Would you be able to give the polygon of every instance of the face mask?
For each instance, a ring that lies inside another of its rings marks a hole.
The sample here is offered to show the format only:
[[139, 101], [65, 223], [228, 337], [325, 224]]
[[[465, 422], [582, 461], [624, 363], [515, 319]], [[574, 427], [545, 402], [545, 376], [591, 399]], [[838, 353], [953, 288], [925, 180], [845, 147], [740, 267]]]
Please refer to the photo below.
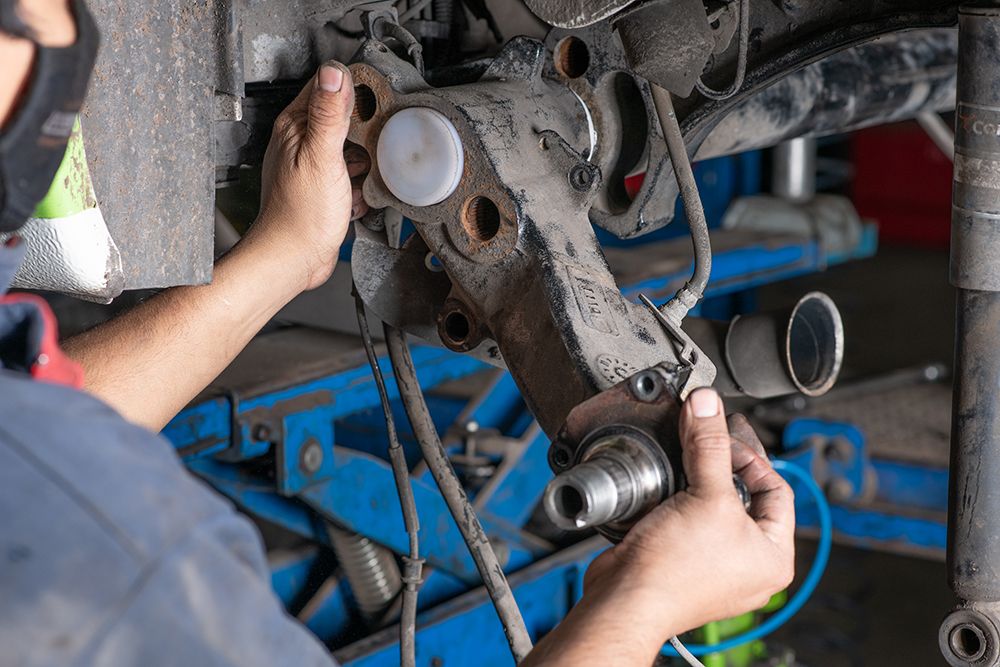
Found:
[[26, 99], [21, 102], [12, 123], [0, 136], [0, 233], [15, 231], [23, 225], [47, 192], [63, 158], [76, 116], [82, 106], [90, 75], [96, 59], [100, 38], [97, 26], [82, 0], [73, 0], [77, 26], [77, 39], [73, 45], [62, 48], [36, 47], [36, 56]]

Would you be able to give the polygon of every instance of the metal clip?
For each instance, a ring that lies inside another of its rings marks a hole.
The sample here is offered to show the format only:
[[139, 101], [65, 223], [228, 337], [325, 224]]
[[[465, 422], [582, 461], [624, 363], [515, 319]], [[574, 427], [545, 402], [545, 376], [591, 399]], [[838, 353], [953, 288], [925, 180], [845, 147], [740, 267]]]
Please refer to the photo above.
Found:
[[639, 300], [650, 309], [657, 320], [665, 329], [671, 338], [678, 360], [690, 369], [690, 373], [680, 392], [680, 397], [683, 401], [694, 389], [713, 385], [717, 372], [716, 367], [679, 325], [663, 314], [649, 298], [640, 293]]

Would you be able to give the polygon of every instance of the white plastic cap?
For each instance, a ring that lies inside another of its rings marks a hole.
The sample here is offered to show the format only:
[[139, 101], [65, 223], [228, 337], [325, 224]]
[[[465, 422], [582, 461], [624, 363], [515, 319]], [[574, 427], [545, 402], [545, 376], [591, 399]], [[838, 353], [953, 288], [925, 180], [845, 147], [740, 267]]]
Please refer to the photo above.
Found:
[[459, 184], [464, 169], [464, 153], [458, 131], [448, 118], [434, 109], [422, 107], [410, 107], [397, 112], [384, 125], [377, 144], [378, 169], [387, 187], [400, 201], [413, 206], [430, 206], [441, 202], [453, 193]]

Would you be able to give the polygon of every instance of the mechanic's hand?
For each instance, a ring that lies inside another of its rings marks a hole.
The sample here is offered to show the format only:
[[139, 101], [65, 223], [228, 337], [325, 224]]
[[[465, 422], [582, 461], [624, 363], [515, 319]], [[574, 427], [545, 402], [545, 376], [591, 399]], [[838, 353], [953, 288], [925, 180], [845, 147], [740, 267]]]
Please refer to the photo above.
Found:
[[[664, 633], [662, 639], [715, 620], [730, 618], [764, 606], [772, 595], [790, 585], [794, 572], [794, 518], [793, 495], [789, 486], [771, 467], [753, 430], [741, 415], [725, 419], [722, 402], [714, 390], [702, 388], [693, 392], [681, 409], [680, 432], [688, 489], [672, 496], [639, 521], [627, 534], [621, 543], [597, 557], [584, 578], [587, 592], [614, 589], [616, 599], [632, 599], [655, 630]], [[747, 514], [731, 480], [734, 471], [743, 477], [752, 495], [752, 508]]]
[[345, 159], [345, 141], [354, 104], [354, 88], [348, 68], [336, 62], [327, 61], [276, 121], [263, 164], [261, 212], [247, 235], [246, 242], [265, 244], [267, 251], [288, 254], [290, 269], [301, 270], [301, 289], [313, 289], [326, 281], [332, 273], [351, 218], [363, 214], [360, 189], [352, 189], [351, 179], [368, 171], [367, 160], [352, 153], [350, 165]]

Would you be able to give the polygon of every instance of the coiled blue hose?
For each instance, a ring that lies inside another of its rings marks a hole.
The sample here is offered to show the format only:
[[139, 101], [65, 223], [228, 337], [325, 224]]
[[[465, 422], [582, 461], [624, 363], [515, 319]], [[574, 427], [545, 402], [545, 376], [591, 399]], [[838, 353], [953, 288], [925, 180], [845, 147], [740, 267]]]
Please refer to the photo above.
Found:
[[[805, 485], [818, 506], [821, 532], [817, 552], [812, 565], [803, 583], [787, 604], [758, 627], [717, 644], [710, 645], [684, 644], [695, 657], [725, 651], [766, 636], [788, 621], [805, 603], [817, 586], [825, 570], [829, 557], [832, 541], [832, 520], [829, 506], [824, 494], [808, 472], [799, 466], [780, 459], [773, 459], [772, 463], [775, 470], [787, 476], [795, 477]], [[671, 645], [665, 645], [661, 651], [663, 655], [679, 657], [679, 653]]]

